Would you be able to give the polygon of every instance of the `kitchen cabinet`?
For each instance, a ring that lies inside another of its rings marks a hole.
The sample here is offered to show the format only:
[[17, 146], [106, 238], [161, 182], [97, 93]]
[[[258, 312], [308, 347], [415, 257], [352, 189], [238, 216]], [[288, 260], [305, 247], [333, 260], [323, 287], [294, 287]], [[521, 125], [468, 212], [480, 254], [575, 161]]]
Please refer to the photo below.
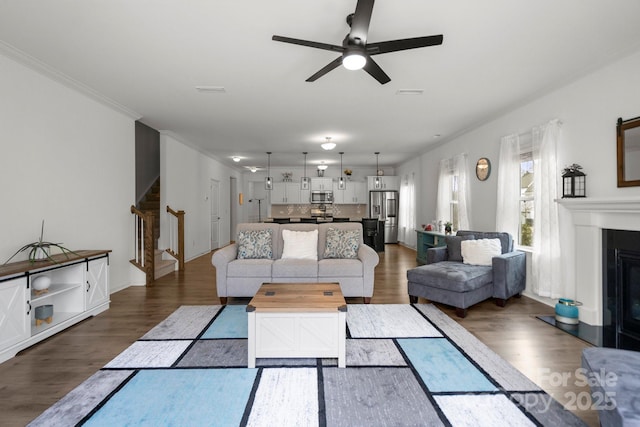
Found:
[[338, 190], [338, 182], [334, 183], [333, 192], [335, 204], [366, 204], [368, 200], [368, 193], [366, 183], [359, 181], [346, 181], [344, 190]]
[[[110, 304], [109, 295], [109, 250], [84, 250], [68, 254], [68, 257], [63, 254], [54, 255], [55, 262], [49, 260], [33, 262], [23, 261], [0, 266], [0, 320], [0, 359], [1, 363], [13, 357], [20, 351], [63, 330], [85, 319], [108, 309]], [[49, 317], [37, 319], [35, 314], [39, 307], [52, 306], [53, 314]], [[49, 285], [44, 289], [34, 289], [34, 283], [45, 277]]]
[[[367, 176], [368, 188], [369, 191], [374, 190], [400, 190], [400, 180], [398, 176]], [[378, 183], [376, 183], [376, 178], [378, 178]]]
[[314, 191], [332, 191], [333, 189], [333, 182], [332, 178], [311, 178], [311, 190]]
[[301, 184], [298, 182], [278, 182], [273, 185], [270, 196], [271, 204], [288, 204], [309, 203], [309, 190], [301, 190]]

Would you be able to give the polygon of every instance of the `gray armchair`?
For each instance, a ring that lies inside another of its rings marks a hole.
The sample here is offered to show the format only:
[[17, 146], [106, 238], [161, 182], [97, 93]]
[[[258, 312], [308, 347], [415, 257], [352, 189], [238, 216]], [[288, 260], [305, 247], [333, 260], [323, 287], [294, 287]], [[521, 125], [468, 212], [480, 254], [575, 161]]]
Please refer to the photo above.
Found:
[[[456, 236], [446, 237], [447, 246], [427, 249], [427, 264], [407, 271], [408, 291], [411, 302], [415, 303], [419, 297], [455, 307], [458, 317], [466, 317], [468, 307], [493, 296], [498, 306], [504, 307], [508, 299], [513, 296], [519, 296], [525, 288], [526, 280], [526, 260], [524, 252], [513, 250], [514, 245], [512, 236], [508, 233], [498, 232], [458, 231]], [[493, 257], [490, 265], [464, 264], [461, 251], [461, 241], [475, 239], [500, 239], [501, 254]]]

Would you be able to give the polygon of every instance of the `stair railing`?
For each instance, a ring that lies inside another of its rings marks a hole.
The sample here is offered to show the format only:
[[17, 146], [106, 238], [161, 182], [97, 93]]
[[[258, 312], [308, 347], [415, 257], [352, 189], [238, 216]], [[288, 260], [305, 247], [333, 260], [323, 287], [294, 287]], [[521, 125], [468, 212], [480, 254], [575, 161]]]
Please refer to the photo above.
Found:
[[166, 209], [169, 214], [169, 247], [165, 250], [178, 261], [178, 269], [183, 272], [185, 265], [184, 232], [184, 218], [185, 212], [181, 210], [176, 211], [167, 206]]
[[134, 217], [134, 258], [130, 262], [144, 272], [146, 276], [146, 285], [148, 286], [152, 284], [154, 280], [155, 264], [153, 230], [154, 225], [153, 214], [139, 210], [132, 205], [130, 210]]

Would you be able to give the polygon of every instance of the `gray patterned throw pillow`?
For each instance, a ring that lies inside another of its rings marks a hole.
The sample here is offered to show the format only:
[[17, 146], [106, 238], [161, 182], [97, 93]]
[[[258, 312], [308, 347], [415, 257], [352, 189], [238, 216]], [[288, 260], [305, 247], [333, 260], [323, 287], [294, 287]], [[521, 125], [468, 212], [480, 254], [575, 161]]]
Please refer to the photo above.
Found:
[[238, 243], [238, 250], [237, 259], [271, 259], [273, 255], [272, 252], [272, 229], [266, 229], [264, 230], [244, 230], [239, 232], [237, 237]]
[[357, 258], [359, 245], [360, 231], [358, 230], [343, 230], [332, 228], [327, 229], [326, 245], [324, 258]]

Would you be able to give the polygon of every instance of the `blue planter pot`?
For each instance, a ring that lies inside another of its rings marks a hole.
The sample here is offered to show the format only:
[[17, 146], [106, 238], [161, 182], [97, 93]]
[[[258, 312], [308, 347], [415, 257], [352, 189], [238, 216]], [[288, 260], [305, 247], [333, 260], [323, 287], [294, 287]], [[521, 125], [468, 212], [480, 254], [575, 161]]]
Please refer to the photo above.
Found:
[[578, 306], [583, 304], [579, 302], [571, 299], [560, 298], [558, 302], [555, 306], [555, 318], [557, 322], [565, 323], [574, 325], [579, 323], [579, 313]]

